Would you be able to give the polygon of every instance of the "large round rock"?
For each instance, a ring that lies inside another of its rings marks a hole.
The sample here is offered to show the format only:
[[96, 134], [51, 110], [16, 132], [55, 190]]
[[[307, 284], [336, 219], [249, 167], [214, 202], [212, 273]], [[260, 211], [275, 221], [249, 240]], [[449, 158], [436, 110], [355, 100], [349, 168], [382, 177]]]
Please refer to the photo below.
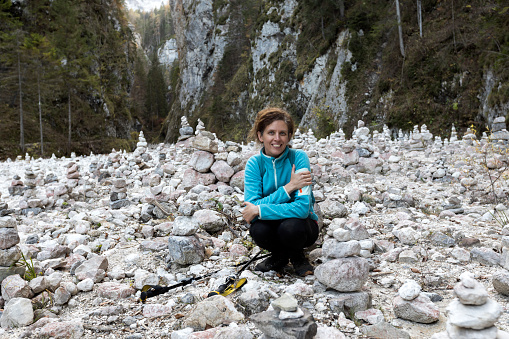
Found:
[[358, 257], [350, 257], [346, 258], [341, 258], [328, 261], [318, 266], [315, 270], [315, 275], [319, 282], [329, 287], [341, 292], [349, 292], [360, 291], [367, 280], [369, 275], [369, 265], [366, 259]]
[[193, 236], [169, 236], [168, 243], [169, 255], [172, 261], [180, 265], [185, 265], [196, 264], [202, 262], [205, 256], [204, 247], [197, 237]]

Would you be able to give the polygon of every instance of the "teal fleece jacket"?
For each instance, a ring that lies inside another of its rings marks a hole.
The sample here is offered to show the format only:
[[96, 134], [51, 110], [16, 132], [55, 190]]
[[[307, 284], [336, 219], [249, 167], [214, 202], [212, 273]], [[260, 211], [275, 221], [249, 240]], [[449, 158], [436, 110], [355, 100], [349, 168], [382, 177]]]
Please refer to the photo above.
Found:
[[319, 220], [314, 212], [313, 207], [315, 200], [312, 191], [311, 186], [307, 186], [290, 194], [287, 193], [284, 187], [290, 181], [291, 177], [292, 165], [295, 164], [295, 172], [310, 171], [310, 163], [308, 157], [304, 151], [291, 149], [287, 146], [284, 152], [277, 158], [271, 157], [264, 154], [262, 149], [259, 154], [253, 156], [248, 160], [245, 170], [245, 182], [244, 197], [246, 201], [258, 206], [260, 214], [256, 219], [267, 220], [277, 220], [291, 218], [296, 218], [305, 219], [309, 217], [314, 220]]

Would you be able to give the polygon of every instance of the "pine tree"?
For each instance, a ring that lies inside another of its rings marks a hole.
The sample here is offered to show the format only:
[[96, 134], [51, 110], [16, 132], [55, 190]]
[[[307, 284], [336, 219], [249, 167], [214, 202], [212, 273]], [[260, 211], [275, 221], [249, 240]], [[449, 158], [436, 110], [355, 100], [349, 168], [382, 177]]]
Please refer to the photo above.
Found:
[[[20, 48], [20, 40], [24, 33], [21, 28], [22, 26], [18, 18], [14, 15], [15, 11], [10, 0], [0, 0], [0, 76], [0, 99], [9, 103], [9, 107], [13, 108], [16, 104], [15, 96], [19, 99], [19, 128], [20, 136], [19, 145], [22, 151], [24, 151], [24, 128], [23, 124], [24, 120], [23, 116], [22, 81], [22, 57]], [[7, 97], [9, 93], [15, 93], [18, 95]]]
[[166, 98], [166, 91], [167, 87], [159, 61], [156, 53], [153, 53], [151, 64], [147, 77], [147, 93], [145, 105], [147, 116], [152, 122], [152, 129], [154, 129], [154, 118], [159, 125], [160, 119], [168, 114], [168, 106]]
[[[36, 73], [32, 77], [36, 78], [37, 89], [36, 87], [38, 105], [40, 138], [41, 156], [44, 156], [44, 145], [42, 115], [43, 108], [42, 99], [45, 95], [45, 93], [51, 94], [52, 90], [51, 82], [51, 70], [55, 68], [56, 62], [55, 56], [56, 51], [50, 44], [47, 38], [37, 33], [33, 33], [26, 37], [23, 46], [23, 48], [26, 52], [30, 61], [30, 65], [32, 70], [31, 74]], [[43, 82], [43, 86], [41, 88], [41, 82]]]
[[72, 125], [72, 108], [74, 105], [76, 115], [75, 119], [79, 119], [84, 110], [88, 110], [87, 105], [81, 98], [82, 93], [90, 92], [90, 90], [99, 88], [99, 79], [97, 75], [90, 72], [93, 64], [93, 54], [90, 47], [87, 42], [90, 37], [90, 32], [82, 22], [84, 13], [88, 4], [81, 0], [77, 6], [72, 0], [54, 0], [52, 4], [52, 11], [57, 14], [54, 24], [58, 29], [54, 33], [52, 39], [56, 47], [60, 57], [60, 78], [67, 90], [68, 106], [68, 148], [67, 152], [71, 153]]

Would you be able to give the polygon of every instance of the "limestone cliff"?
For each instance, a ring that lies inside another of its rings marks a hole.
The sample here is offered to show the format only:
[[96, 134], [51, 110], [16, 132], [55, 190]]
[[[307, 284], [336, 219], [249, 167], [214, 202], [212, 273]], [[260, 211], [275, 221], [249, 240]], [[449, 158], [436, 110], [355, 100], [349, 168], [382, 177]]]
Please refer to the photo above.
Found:
[[[504, 79], [509, 79], [509, 71], [503, 70], [509, 59], [487, 50], [499, 48], [486, 36], [505, 36], [500, 27], [509, 22], [503, 9], [459, 5], [455, 8], [432, 2], [424, 4], [424, 32], [421, 38], [415, 19], [415, 5], [401, 1], [403, 10], [402, 18], [406, 55], [402, 57], [398, 43], [394, 7], [383, 1], [364, 2], [275, 0], [169, 0], [175, 28], [178, 59], [179, 82], [171, 88], [173, 101], [163, 133], [167, 141], [174, 141], [178, 135], [180, 116], [187, 116], [192, 126], [199, 117], [210, 130], [225, 138], [238, 141], [244, 140], [256, 112], [268, 105], [284, 106], [294, 117], [302, 130], [312, 128], [323, 137], [341, 126], [349, 134], [355, 127], [358, 119], [362, 119], [375, 128], [387, 124], [394, 130], [401, 128], [409, 130], [416, 124], [426, 123], [432, 131], [447, 133], [453, 122], [459, 129], [475, 123], [480, 131], [497, 116], [504, 114], [509, 101], [509, 87]], [[447, 24], [454, 13], [456, 28], [462, 32], [464, 38], [461, 42]], [[477, 24], [496, 23], [491, 28], [478, 32]]]
[[[170, 4], [175, 27], [180, 69], [180, 83], [175, 101], [169, 114], [166, 139], [171, 140], [175, 138], [177, 132], [179, 117], [186, 114], [192, 122], [199, 118], [205, 120], [209, 128], [221, 133], [217, 128], [217, 120], [222, 118], [211, 116], [217, 104], [217, 98], [210, 97], [222, 89], [219, 94], [234, 95], [220, 105], [226, 108], [221, 114], [226, 126], [227, 120], [242, 121], [251, 121], [258, 110], [270, 104], [286, 107], [305, 128], [316, 126], [312, 107], [327, 106], [338, 112], [338, 119], [344, 122], [346, 113], [345, 84], [341, 77], [341, 68], [351, 55], [346, 47], [348, 31], [341, 32], [331, 48], [323, 55], [317, 58], [311, 70], [298, 80], [295, 74], [298, 65], [296, 45], [300, 30], [290, 24], [298, 1], [290, 0], [269, 7], [264, 14], [276, 17], [278, 22], [268, 20], [258, 25], [259, 29], [254, 28], [253, 20], [260, 15], [258, 8], [253, 18], [238, 15], [238, 11], [249, 10], [241, 1], [228, 3], [216, 9], [212, 0], [171, 0]], [[238, 134], [230, 137], [245, 136], [247, 128], [243, 128]], [[325, 69], [332, 61], [335, 65], [332, 70]], [[225, 80], [225, 72], [232, 72]], [[226, 80], [230, 83], [221, 84]]]

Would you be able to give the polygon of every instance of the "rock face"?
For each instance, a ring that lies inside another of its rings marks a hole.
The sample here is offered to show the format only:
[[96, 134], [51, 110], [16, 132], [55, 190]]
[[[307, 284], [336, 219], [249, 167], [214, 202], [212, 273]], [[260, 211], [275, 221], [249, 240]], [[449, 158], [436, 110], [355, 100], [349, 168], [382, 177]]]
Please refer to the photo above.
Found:
[[[296, 42], [302, 30], [290, 24], [298, 4], [296, 0], [288, 0], [268, 9], [262, 9], [263, 15], [278, 15], [278, 21], [286, 27], [281, 28], [279, 23], [268, 20], [259, 27], [256, 34], [248, 41], [252, 58], [249, 63], [229, 65], [236, 71], [239, 67], [252, 68], [255, 77], [262, 79], [252, 83], [253, 88], [249, 96], [248, 83], [235, 84], [230, 87], [244, 99], [230, 103], [230, 107], [239, 121], [252, 118], [255, 112], [250, 107], [261, 100], [260, 107], [267, 106], [274, 94], [291, 96], [293, 102], [304, 115], [303, 123], [314, 128], [317, 122], [312, 108], [319, 105], [329, 106], [332, 112], [346, 112], [345, 84], [340, 73], [344, 63], [350, 61], [351, 53], [345, 46], [350, 34], [346, 31], [342, 32], [329, 50], [317, 59], [312, 68], [305, 72], [302, 82], [296, 81], [280, 66], [272, 65], [269, 56], [283, 52], [288, 66], [294, 68], [298, 66]], [[181, 116], [184, 111], [187, 116], [201, 115], [202, 103], [210, 94], [221, 66], [221, 61], [233, 52], [229, 50], [231, 42], [226, 37], [231, 35], [245, 38], [245, 25], [239, 21], [228, 6], [214, 7], [211, 0], [172, 0], [170, 4], [176, 35], [176, 43], [178, 52], [181, 83], [177, 94], [178, 103], [169, 116]], [[168, 124], [168, 140], [177, 139], [177, 130]], [[273, 76], [277, 72], [285, 77], [283, 84], [279, 84]], [[347, 118], [342, 113], [335, 117], [337, 121], [343, 121]], [[332, 63], [336, 66], [327, 71], [326, 65]], [[226, 22], [216, 22], [219, 17], [227, 18]], [[227, 77], [227, 81], [233, 80], [226, 75], [222, 75]], [[234, 54], [239, 61], [240, 55]], [[291, 80], [296, 86], [289, 85]]]

